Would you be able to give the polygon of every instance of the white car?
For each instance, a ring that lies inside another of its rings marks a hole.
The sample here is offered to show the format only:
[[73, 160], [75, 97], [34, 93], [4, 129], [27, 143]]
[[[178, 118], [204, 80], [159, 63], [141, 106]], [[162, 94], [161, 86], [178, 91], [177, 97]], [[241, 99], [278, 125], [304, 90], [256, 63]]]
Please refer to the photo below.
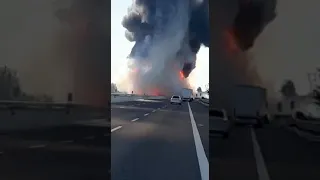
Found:
[[320, 131], [320, 102], [314, 102], [312, 103], [302, 104], [300, 107], [295, 109], [292, 114], [292, 120], [288, 123], [290, 127], [291, 126], [296, 126], [303, 129], [307, 130], [316, 131]]
[[177, 95], [173, 95], [170, 100], [170, 103], [173, 104], [177, 104], [181, 105], [182, 103], [182, 98], [181, 97]]
[[223, 138], [228, 138], [230, 129], [231, 127], [231, 123], [225, 110], [223, 109], [210, 109], [209, 112], [209, 120], [210, 120], [209, 124], [210, 136], [216, 134], [222, 134], [223, 136]]

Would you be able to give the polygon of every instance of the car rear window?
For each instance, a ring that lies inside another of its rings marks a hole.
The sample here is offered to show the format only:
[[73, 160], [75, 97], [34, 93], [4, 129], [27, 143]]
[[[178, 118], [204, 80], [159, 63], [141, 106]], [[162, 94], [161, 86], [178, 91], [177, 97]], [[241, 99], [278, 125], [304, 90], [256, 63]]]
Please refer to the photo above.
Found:
[[216, 110], [210, 110], [209, 112], [209, 116], [217, 117], [222, 118], [224, 118], [224, 113], [222, 111]]
[[181, 98], [178, 96], [172, 96], [172, 98]]

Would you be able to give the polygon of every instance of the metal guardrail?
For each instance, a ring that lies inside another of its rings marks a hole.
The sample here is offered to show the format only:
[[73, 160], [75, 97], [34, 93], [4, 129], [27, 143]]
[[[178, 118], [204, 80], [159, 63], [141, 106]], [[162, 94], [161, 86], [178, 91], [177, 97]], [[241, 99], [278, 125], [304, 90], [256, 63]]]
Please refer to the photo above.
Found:
[[42, 102], [22, 101], [0, 101], [0, 110], [9, 110], [13, 113], [18, 110], [49, 110], [62, 111], [60, 110], [65, 111], [68, 113], [72, 110], [76, 109], [79, 110], [85, 109], [88, 110], [103, 110], [107, 108], [105, 107], [96, 107], [91, 105], [81, 104], [62, 102]]
[[[76, 109], [104, 109], [107, 107], [97, 107], [90, 105], [73, 103], [71, 102], [46, 102], [26, 101], [0, 101], [0, 110], [3, 109], [17, 110], [18, 109], [38, 109], [36, 110], [45, 109], [57, 110]], [[115, 98], [118, 97], [139, 97], [144, 98], [153, 97], [151, 96], [146, 96], [148, 95], [143, 96], [134, 94], [111, 93], [111, 96]]]

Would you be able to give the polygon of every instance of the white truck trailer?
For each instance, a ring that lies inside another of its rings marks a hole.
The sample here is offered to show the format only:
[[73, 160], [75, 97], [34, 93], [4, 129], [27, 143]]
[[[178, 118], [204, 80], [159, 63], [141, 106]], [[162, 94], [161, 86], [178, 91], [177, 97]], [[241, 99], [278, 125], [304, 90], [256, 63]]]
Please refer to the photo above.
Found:
[[237, 123], [242, 123], [255, 125], [262, 126], [265, 116], [266, 118], [268, 113], [267, 106], [267, 93], [266, 89], [261, 87], [248, 85], [236, 85], [233, 90], [232, 102], [233, 106], [233, 116], [236, 124]]
[[184, 88], [183, 88], [181, 92], [181, 97], [183, 101], [187, 101], [191, 102], [193, 99], [193, 90], [192, 89]]

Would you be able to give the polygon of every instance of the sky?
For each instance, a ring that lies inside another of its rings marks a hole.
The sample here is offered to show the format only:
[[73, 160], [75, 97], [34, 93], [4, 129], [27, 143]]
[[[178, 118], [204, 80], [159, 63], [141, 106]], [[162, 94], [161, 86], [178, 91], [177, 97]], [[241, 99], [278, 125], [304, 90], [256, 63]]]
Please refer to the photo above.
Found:
[[[123, 16], [127, 14], [127, 9], [131, 4], [133, 0], [111, 0], [111, 81], [116, 83], [117, 81], [126, 70], [126, 62], [127, 64], [126, 58], [130, 52], [134, 44], [130, 42], [126, 39], [124, 35], [125, 31], [121, 24]], [[205, 90], [207, 84], [209, 83], [209, 48], [202, 47], [198, 53], [197, 56], [196, 68], [192, 72], [189, 77], [189, 81], [195, 90], [198, 86]]]
[[319, 49], [320, 45], [320, 26], [318, 21], [320, 1], [312, 0], [306, 0], [302, 1], [294, 0], [278, 0], [277, 9], [277, 18], [270, 24], [266, 28], [257, 40], [252, 50], [255, 62], [261, 75], [264, 79], [273, 83], [275, 90], [278, 90], [285, 79], [291, 79], [295, 83], [296, 89], [299, 94], [305, 94], [310, 92], [310, 85], [306, 74], [315, 72], [316, 68], [320, 66], [320, 53]]

